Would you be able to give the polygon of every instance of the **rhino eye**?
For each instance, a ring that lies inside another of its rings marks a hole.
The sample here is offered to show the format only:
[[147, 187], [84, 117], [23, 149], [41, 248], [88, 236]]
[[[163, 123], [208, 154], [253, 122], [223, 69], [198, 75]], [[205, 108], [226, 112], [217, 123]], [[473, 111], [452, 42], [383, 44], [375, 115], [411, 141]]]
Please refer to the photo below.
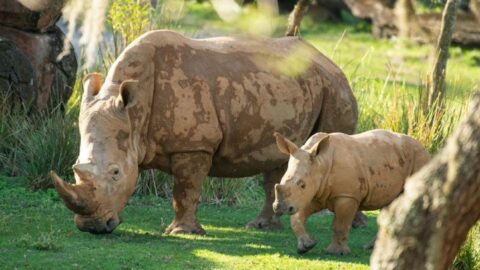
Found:
[[299, 188], [305, 189], [306, 185], [304, 181], [303, 180], [299, 180], [298, 182], [297, 180], [297, 185], [301, 187]]
[[121, 172], [120, 174], [120, 169], [116, 166], [111, 166], [114, 167], [110, 169], [110, 172], [112, 180], [117, 181], [119, 180], [120, 176]]

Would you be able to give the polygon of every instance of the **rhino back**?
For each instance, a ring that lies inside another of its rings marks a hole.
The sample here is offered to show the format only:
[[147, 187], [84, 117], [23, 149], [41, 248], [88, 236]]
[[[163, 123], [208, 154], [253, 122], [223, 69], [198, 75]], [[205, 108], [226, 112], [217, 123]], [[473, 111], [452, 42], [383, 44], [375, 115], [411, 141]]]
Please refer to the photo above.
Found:
[[413, 139], [405, 135], [383, 130], [375, 130], [351, 136], [340, 134], [333, 136], [335, 150], [333, 179], [339, 183], [332, 184], [332, 194], [348, 193], [356, 196], [361, 203], [361, 209], [367, 210], [372, 209], [378, 209], [387, 205], [402, 192], [406, 178], [411, 175], [416, 164], [415, 154], [419, 147], [424, 148], [418, 142], [411, 144]]
[[[228, 38], [220, 38], [201, 40], [192, 40], [177, 35], [173, 43], [163, 42], [157, 49], [153, 60], [155, 64], [155, 90], [152, 111], [150, 136], [154, 139], [158, 153], [170, 154], [175, 152], [204, 151], [214, 154], [211, 175], [222, 176], [246, 176], [270, 170], [283, 164], [287, 159], [276, 148], [273, 132], [278, 130], [300, 145], [308, 138], [320, 117], [325, 91], [334, 93], [335, 89], [326, 89], [335, 86], [340, 70], [320, 53], [297, 38], [251, 40], [247, 41]], [[303, 70], [295, 74], [289, 73], [284, 65], [289, 63], [288, 57], [299, 51], [301, 51]]]

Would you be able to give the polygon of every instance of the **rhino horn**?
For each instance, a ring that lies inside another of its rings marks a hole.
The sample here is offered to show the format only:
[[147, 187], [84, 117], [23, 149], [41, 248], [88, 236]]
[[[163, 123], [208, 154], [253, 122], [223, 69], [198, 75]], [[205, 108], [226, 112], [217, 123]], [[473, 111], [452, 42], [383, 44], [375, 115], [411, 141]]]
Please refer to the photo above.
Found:
[[81, 184], [79, 185], [75, 184], [71, 184], [64, 181], [53, 171], [51, 171], [50, 175], [52, 178], [55, 188], [64, 202], [67, 208], [78, 214], [85, 215], [89, 214], [94, 211], [92, 205], [89, 201], [94, 198], [92, 198], [89, 200], [85, 198], [89, 195], [93, 195], [93, 187], [87, 184]]

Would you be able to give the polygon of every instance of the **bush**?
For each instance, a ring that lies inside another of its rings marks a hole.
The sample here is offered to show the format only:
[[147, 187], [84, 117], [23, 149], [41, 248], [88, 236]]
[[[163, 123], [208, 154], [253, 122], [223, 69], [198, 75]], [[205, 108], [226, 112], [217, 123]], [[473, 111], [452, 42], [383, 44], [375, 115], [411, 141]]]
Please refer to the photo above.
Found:
[[[416, 90], [410, 88], [403, 84], [393, 84], [387, 91], [387, 87], [379, 87], [377, 82], [370, 80], [357, 79], [353, 86], [358, 100], [360, 113], [359, 122], [356, 131], [361, 132], [377, 128], [387, 129], [396, 132], [407, 134], [417, 139], [428, 149], [430, 153], [435, 153], [444, 143], [455, 127], [462, 115], [467, 105], [467, 99], [462, 100], [460, 104], [457, 102], [449, 100], [444, 108], [440, 110], [424, 113], [421, 107], [420, 94], [415, 94], [415, 91], [422, 91], [421, 88]], [[389, 84], [388, 77], [385, 82], [381, 82], [385, 85]]]
[[[16, 176], [24, 182], [26, 186], [32, 189], [45, 189], [52, 186], [51, 178], [48, 175], [49, 171], [53, 169], [63, 174], [70, 172], [71, 165], [75, 162], [79, 139], [77, 125], [77, 116], [78, 112], [77, 105], [73, 106], [76, 109], [64, 111], [64, 107], [61, 103], [54, 111], [30, 114], [21, 109], [10, 110], [3, 107], [0, 113], [0, 135], [3, 139], [0, 145], [0, 171], [5, 175], [12, 176]], [[0, 102], [6, 102], [3, 97]]]

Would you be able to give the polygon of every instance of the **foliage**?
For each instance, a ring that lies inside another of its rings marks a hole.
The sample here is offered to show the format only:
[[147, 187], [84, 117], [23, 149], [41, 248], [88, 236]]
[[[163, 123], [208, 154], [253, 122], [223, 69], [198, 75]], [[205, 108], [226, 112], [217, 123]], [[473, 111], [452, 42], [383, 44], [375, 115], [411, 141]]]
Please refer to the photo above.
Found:
[[119, 0], [117, 1], [113, 1], [109, 10], [108, 11], [108, 19], [115, 33], [119, 33], [122, 37], [124, 46], [130, 43], [141, 34], [146, 32], [151, 24], [152, 21], [150, 17], [151, 11], [150, 12], [151, 7], [150, 3], [146, 1]]
[[480, 244], [477, 239], [480, 239], [480, 223], [479, 223], [471, 229], [462, 247], [456, 257], [453, 264], [453, 268], [457, 270], [471, 270], [480, 269]]
[[151, 6], [150, 1], [130, 0], [113, 1], [108, 11], [107, 22], [111, 28], [113, 36], [112, 38], [113, 44], [113, 48], [103, 46], [104, 59], [102, 60], [106, 69], [118, 56], [125, 47], [141, 35], [151, 30], [155, 30], [165, 28], [176, 28], [176, 22], [183, 16], [184, 4], [184, 0], [159, 0], [156, 6]]
[[[26, 184], [30, 189], [44, 189], [52, 186], [48, 173], [52, 169], [64, 172], [68, 171], [70, 166], [75, 162], [78, 144], [78, 133], [76, 124], [77, 110], [70, 110], [66, 112], [63, 109], [64, 105], [60, 104], [57, 108], [50, 112], [36, 113], [28, 113], [24, 110], [19, 109], [11, 110], [4, 109], [1, 114], [0, 121], [0, 130], [3, 140], [0, 147], [0, 160], [1, 162], [0, 169], [3, 174], [14, 176], [19, 176]], [[5, 102], [5, 99], [1, 98], [1, 102]]]

